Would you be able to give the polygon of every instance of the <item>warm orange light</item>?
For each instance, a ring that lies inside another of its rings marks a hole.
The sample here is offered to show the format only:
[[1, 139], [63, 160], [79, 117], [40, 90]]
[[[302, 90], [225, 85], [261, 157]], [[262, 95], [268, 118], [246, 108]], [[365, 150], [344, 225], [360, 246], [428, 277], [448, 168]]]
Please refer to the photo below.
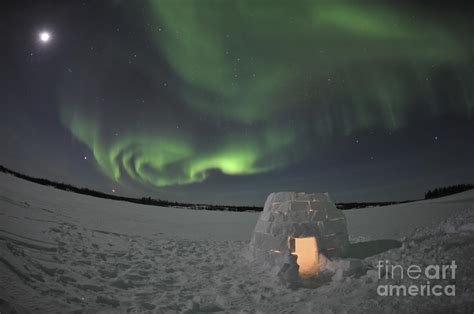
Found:
[[290, 248], [293, 252], [290, 254], [297, 256], [297, 263], [299, 267], [299, 273], [300, 277], [308, 277], [319, 274], [319, 255], [317, 243], [315, 237], [304, 237], [302, 238], [290, 238]]

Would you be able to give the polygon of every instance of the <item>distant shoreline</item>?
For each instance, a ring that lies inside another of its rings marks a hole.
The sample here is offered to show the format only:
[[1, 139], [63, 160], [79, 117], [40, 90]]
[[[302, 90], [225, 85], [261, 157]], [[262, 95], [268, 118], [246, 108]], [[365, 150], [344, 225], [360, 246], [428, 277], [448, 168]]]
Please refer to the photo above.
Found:
[[197, 210], [231, 211], [240, 212], [258, 212], [263, 210], [263, 207], [253, 206], [242, 206], [222, 205], [200, 204], [185, 203], [181, 202], [156, 199], [149, 197], [145, 197], [137, 198], [114, 195], [86, 188], [77, 187], [70, 184], [57, 182], [42, 178], [38, 178], [29, 176], [7, 168], [1, 165], [0, 166], [0, 172], [6, 173], [25, 180], [47, 186], [51, 186], [57, 189], [100, 198], [129, 202], [138, 204], [155, 206], [184, 208], [188, 209]]
[[[115, 195], [110, 194], [85, 188], [81, 188], [65, 183], [61, 183], [42, 178], [33, 177], [23, 174], [0, 165], [0, 172], [6, 173], [28, 181], [43, 185], [55, 187], [57, 189], [100, 198], [122, 201], [145, 205], [181, 208], [196, 210], [230, 211], [237, 212], [259, 212], [263, 210], [263, 207], [255, 206], [214, 205], [206, 204], [196, 204], [156, 199], [149, 197], [134, 198]], [[336, 207], [342, 210], [357, 209], [369, 207], [387, 206], [391, 205], [407, 203], [422, 200], [422, 199], [416, 200], [395, 201], [377, 202], [354, 202], [336, 203]], [[453, 189], [446, 188], [453, 194], [474, 188], [474, 185], [463, 184], [451, 187]], [[427, 193], [424, 197], [434, 191], [443, 190], [441, 189], [436, 189]], [[456, 187], [463, 187], [457, 190]]]

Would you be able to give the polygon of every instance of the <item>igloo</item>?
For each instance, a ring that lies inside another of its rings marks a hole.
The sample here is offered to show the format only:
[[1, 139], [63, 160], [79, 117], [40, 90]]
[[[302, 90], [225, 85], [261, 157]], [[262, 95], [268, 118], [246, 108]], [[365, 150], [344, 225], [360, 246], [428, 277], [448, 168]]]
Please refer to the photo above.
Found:
[[251, 240], [249, 249], [250, 257], [260, 264], [275, 269], [286, 277], [297, 277], [301, 279], [313, 277], [320, 273], [320, 261], [324, 258], [343, 257], [349, 245], [346, 220], [341, 210], [337, 209], [327, 193], [317, 193], [311, 194], [291, 192], [279, 192], [270, 194], [265, 203], [264, 209], [257, 222]]

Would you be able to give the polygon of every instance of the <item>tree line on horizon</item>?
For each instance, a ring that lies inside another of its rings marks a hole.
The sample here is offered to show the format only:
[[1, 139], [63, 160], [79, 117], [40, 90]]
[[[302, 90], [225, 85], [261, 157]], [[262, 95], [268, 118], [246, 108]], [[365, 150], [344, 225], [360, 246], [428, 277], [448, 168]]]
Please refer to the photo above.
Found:
[[474, 189], [474, 185], [472, 184], [459, 184], [457, 185], [448, 186], [446, 187], [442, 187], [436, 188], [425, 193], [425, 199], [430, 199], [437, 198], [454, 194], [463, 192], [469, 190]]
[[81, 188], [65, 183], [61, 183], [42, 178], [33, 177], [17, 172], [0, 165], [0, 172], [7, 173], [26, 180], [32, 182], [47, 186], [51, 186], [58, 189], [96, 197], [100, 198], [123, 201], [139, 204], [156, 206], [167, 207], [177, 207], [191, 209], [202, 209], [228, 211], [262, 211], [263, 208], [254, 206], [238, 206], [222, 205], [200, 204], [195, 204], [164, 200], [147, 197], [135, 198], [108, 194], [106, 193], [86, 188]]
[[[243, 212], [247, 211], [252, 212], [258, 212], [263, 210], [263, 207], [257, 206], [214, 205], [208, 204], [199, 204], [185, 203], [145, 197], [137, 198], [114, 195], [86, 188], [81, 188], [65, 183], [61, 183], [42, 178], [36, 178], [8, 169], [0, 164], [0, 172], [7, 173], [23, 179], [43, 185], [51, 186], [61, 190], [70, 191], [81, 194], [102, 198], [114, 200], [125, 201], [138, 204], [166, 207], [174, 207], [185, 208], [195, 210], [209, 210], [230, 211]], [[436, 188], [425, 193], [425, 199], [429, 199], [441, 197], [474, 189], [474, 185], [470, 184], [460, 184], [451, 186]], [[355, 209], [378, 206], [384, 206], [407, 203], [415, 200], [407, 200], [405, 201], [373, 202], [356, 202], [336, 203], [335, 206], [341, 210]]]

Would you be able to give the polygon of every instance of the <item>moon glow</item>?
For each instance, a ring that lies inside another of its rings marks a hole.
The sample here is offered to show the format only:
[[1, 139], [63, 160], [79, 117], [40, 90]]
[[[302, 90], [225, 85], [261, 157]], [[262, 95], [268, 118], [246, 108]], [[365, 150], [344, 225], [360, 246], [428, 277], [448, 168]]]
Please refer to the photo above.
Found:
[[51, 34], [49, 32], [45, 31], [44, 31], [39, 34], [39, 38], [41, 42], [45, 43], [49, 42], [51, 38]]

